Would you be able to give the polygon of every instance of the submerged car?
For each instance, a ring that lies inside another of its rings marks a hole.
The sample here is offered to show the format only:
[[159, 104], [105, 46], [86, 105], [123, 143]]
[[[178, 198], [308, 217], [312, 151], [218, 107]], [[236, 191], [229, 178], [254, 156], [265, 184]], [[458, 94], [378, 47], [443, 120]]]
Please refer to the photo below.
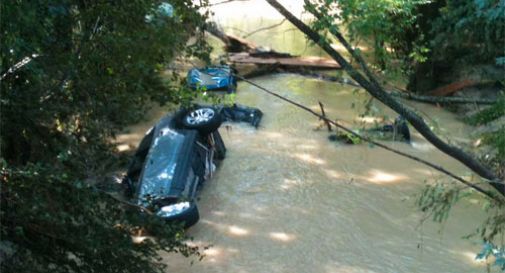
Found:
[[196, 196], [199, 189], [214, 173], [219, 162], [225, 158], [226, 148], [218, 131], [222, 121], [219, 113], [212, 107], [200, 106], [192, 109], [182, 109], [172, 115], [168, 115], [164, 117], [146, 133], [132, 159], [123, 182], [127, 189], [127, 195], [138, 205], [169, 221], [184, 222], [185, 228], [194, 225], [199, 219]]
[[410, 133], [407, 121], [404, 117], [400, 115], [394, 120], [393, 124], [388, 124], [374, 128], [370, 129], [369, 132], [370, 134], [377, 133], [376, 137], [380, 139], [385, 139], [398, 141], [402, 141], [410, 144], [411, 138]]
[[[411, 137], [408, 125], [406, 120], [403, 116], [398, 116], [392, 124], [387, 124], [364, 130], [365, 131], [359, 132], [363, 135], [370, 138], [378, 140], [383, 140], [398, 141], [407, 143], [411, 143]], [[342, 143], [351, 144], [356, 144], [360, 142], [358, 138], [349, 133], [340, 131], [335, 134], [330, 135], [328, 138], [331, 141], [337, 141]]]
[[229, 93], [235, 92], [237, 87], [237, 81], [234, 75], [233, 69], [230, 66], [224, 65], [222, 66], [215, 66], [198, 69], [199, 68], [194, 68], [188, 71], [187, 78], [187, 83], [189, 87], [195, 90], [198, 89], [203, 89], [211, 91], [226, 91]]
[[244, 122], [249, 123], [253, 126], [257, 128], [258, 127], [263, 115], [262, 111], [260, 109], [243, 105], [238, 104], [234, 104], [230, 106], [221, 106], [217, 107], [217, 109], [221, 115], [223, 119], [227, 121], [240, 122]]

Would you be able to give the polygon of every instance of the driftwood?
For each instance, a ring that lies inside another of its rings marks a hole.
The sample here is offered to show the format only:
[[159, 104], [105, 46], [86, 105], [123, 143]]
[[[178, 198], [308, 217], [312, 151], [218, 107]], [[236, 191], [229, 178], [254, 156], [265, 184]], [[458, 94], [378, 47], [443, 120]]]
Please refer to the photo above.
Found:
[[445, 96], [450, 95], [464, 88], [470, 87], [479, 84], [478, 82], [471, 80], [464, 80], [457, 82], [453, 83], [443, 86], [437, 88], [433, 90], [427, 93], [433, 96]]
[[[272, 65], [263, 65], [257, 66], [255, 67], [257, 68], [252, 71], [242, 74], [243, 73], [239, 73], [244, 77], [249, 79], [250, 78], [258, 77], [275, 73], [279, 73], [283, 71], [282, 70], [278, 64], [274, 64]], [[239, 77], [237, 80], [241, 80]]]
[[229, 54], [229, 58], [230, 62], [237, 64], [273, 65], [279, 65], [283, 67], [295, 67], [325, 69], [339, 69], [340, 67], [338, 63], [331, 59], [312, 56], [304, 57], [294, 56], [288, 53], [278, 52], [274, 50], [258, 46], [251, 42], [239, 37], [225, 33], [214, 23], [209, 23], [206, 30], [219, 39], [225, 44], [225, 49]]
[[[392, 96], [415, 101], [427, 103], [442, 104], [482, 104], [487, 105], [496, 103], [496, 100], [492, 99], [484, 99], [465, 97], [454, 97], [456, 96], [448, 97], [431, 96], [423, 95], [419, 95], [406, 91], [387, 91]], [[289, 71], [305, 76], [312, 77], [323, 80], [327, 81], [336, 82], [349, 85], [356, 87], [362, 87], [360, 85], [353, 81], [345, 78], [333, 76], [325, 75], [317, 72], [300, 70], [298, 71]]]
[[411, 100], [428, 103], [447, 104], [492, 104], [496, 102], [496, 100], [490, 99], [481, 99], [465, 97], [443, 97], [431, 96], [419, 95], [408, 92], [403, 92], [393, 91], [389, 93], [393, 96]]
[[252, 43], [245, 40], [245, 39], [224, 33], [218, 26], [216, 23], [211, 22], [206, 25], [206, 30], [211, 34], [219, 39], [225, 44], [225, 48], [227, 52], [248, 52], [253, 51], [258, 47]]
[[[248, 79], [274, 73], [293, 73], [326, 81], [335, 82], [359, 88], [363, 88], [359, 84], [349, 79], [341, 77], [327, 75], [316, 72], [298, 67], [283, 67], [277, 63], [272, 65], [263, 65], [254, 70], [243, 75], [243, 77], [248, 78]], [[492, 99], [485, 99], [465, 97], [457, 97], [453, 96], [449, 97], [441, 97], [435, 96], [419, 95], [406, 91], [387, 91], [392, 96], [404, 99], [426, 103], [439, 104], [469, 104], [488, 105], [496, 103], [496, 100]]]
[[[365, 74], [360, 73], [317, 32], [308, 26], [292, 14], [278, 2], [275, 0], [265, 0], [272, 6], [316, 44], [317, 44], [346, 70], [347, 73], [371, 95], [405, 118], [421, 135], [438, 149], [448, 155], [459, 161], [477, 174], [485, 179], [503, 196], [505, 196], [505, 184], [501, 180], [491, 169], [484, 165], [472, 156], [455, 146], [448, 144], [437, 136], [417, 113], [408, 108], [394, 98], [381, 86], [367, 67], [365, 63], [360, 63]], [[336, 28], [330, 28], [329, 32], [347, 44], [345, 40]], [[357, 53], [352, 51], [350, 55], [359, 62], [363, 59], [354, 57]], [[316, 18], [320, 18], [319, 14], [313, 10], [309, 9]], [[307, 6], [312, 6], [308, 0], [304, 0]]]
[[267, 56], [269, 57], [263, 57], [247, 53], [234, 53], [229, 55], [229, 60], [233, 63], [247, 64], [270, 65], [277, 64], [284, 67], [306, 67], [324, 69], [338, 69], [341, 67], [334, 61], [326, 58], [314, 57], [313, 56], [307, 57], [273, 57], [270, 52]]
[[[308, 70], [309, 68], [324, 69], [337, 69], [341, 68], [339, 64], [333, 60], [316, 57], [297, 57], [287, 53], [283, 53], [272, 50], [265, 50], [251, 42], [239, 37], [225, 33], [214, 23], [209, 23], [207, 29], [210, 33], [224, 42], [226, 51], [231, 53], [229, 55], [230, 61], [236, 64], [254, 64], [258, 66], [257, 70], [245, 74], [244, 77], [249, 78], [255, 77], [277, 72], [289, 72], [316, 78], [327, 81], [337, 82], [357, 87], [362, 87], [358, 83], [344, 78], [325, 75]], [[493, 104], [496, 100], [459, 97], [444, 97], [464, 88], [475, 85], [480, 83], [470, 80], [465, 80], [443, 86], [429, 92], [430, 95], [419, 95], [407, 92], [389, 91], [390, 96], [399, 97], [405, 99], [427, 103], [446, 104]], [[333, 33], [337, 38], [358, 62], [368, 78], [376, 84], [379, 82], [368, 68], [361, 55], [357, 54], [340, 33], [336, 32]], [[320, 17], [316, 10], [311, 10], [315, 15]]]

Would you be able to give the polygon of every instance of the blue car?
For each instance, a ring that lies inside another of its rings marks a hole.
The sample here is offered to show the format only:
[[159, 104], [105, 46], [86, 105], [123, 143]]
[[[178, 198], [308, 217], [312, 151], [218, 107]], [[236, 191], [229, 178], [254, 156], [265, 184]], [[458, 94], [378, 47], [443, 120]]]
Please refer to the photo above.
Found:
[[232, 93], [236, 91], [237, 85], [237, 80], [233, 74], [234, 72], [230, 66], [224, 65], [222, 66], [216, 66], [208, 67], [200, 69], [194, 68], [188, 71], [187, 79], [187, 83], [189, 87], [195, 90], [200, 89], [216, 91], [227, 91], [228, 93]]

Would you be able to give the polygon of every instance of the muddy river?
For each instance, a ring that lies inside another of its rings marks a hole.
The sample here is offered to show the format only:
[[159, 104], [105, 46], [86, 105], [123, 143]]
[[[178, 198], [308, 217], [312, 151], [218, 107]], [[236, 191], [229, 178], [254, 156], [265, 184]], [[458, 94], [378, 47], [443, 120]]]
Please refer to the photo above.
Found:
[[[429, 168], [381, 149], [364, 144], [346, 145], [328, 141], [328, 132], [323, 128], [316, 130], [320, 123], [315, 117], [266, 94], [246, 83], [240, 81], [236, 98], [239, 103], [260, 108], [265, 115], [258, 129], [239, 123], [225, 123], [220, 130], [228, 149], [227, 157], [218, 169], [215, 177], [204, 186], [199, 201], [201, 221], [187, 231], [196, 245], [209, 247], [202, 262], [193, 261], [177, 254], [165, 255], [168, 272], [366, 272], [484, 272], [486, 265], [473, 259], [480, 248], [479, 239], [469, 240], [461, 238], [476, 229], [482, 221], [480, 205], [468, 201], [462, 202], [453, 210], [447, 222], [437, 225], [429, 219], [422, 224], [423, 215], [416, 206], [416, 201], [426, 181], [449, 181], [446, 177]], [[364, 93], [348, 86], [321, 81], [290, 74], [279, 74], [253, 79], [257, 83], [318, 111], [318, 101], [324, 102], [328, 116], [356, 128], [367, 122], [373, 122], [373, 117], [359, 117], [363, 110]], [[414, 138], [411, 145], [399, 142], [389, 142], [391, 146], [437, 163], [458, 174], [466, 175], [470, 172], [463, 166], [435, 149], [416, 132], [411, 132]], [[453, 114], [429, 105], [415, 104], [420, 111], [437, 119], [432, 122], [438, 124], [440, 133], [464, 142], [471, 129], [460, 122]], [[131, 128], [132, 133], [120, 136], [120, 140], [135, 144], [145, 131], [164, 111], [160, 110], [151, 112], [151, 120]], [[379, 113], [393, 119], [395, 115], [377, 105]]]

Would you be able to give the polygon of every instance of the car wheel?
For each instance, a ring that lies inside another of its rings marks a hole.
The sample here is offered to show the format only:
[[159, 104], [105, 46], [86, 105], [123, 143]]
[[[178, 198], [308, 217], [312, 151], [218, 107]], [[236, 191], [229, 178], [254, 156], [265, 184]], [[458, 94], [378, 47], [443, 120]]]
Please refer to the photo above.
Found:
[[193, 110], [191, 110], [186, 114], [182, 117], [182, 123], [184, 127], [190, 129], [194, 129], [198, 131], [203, 135], [207, 135], [214, 131], [218, 129], [222, 122], [220, 114], [214, 109], [210, 107], [200, 107]]

